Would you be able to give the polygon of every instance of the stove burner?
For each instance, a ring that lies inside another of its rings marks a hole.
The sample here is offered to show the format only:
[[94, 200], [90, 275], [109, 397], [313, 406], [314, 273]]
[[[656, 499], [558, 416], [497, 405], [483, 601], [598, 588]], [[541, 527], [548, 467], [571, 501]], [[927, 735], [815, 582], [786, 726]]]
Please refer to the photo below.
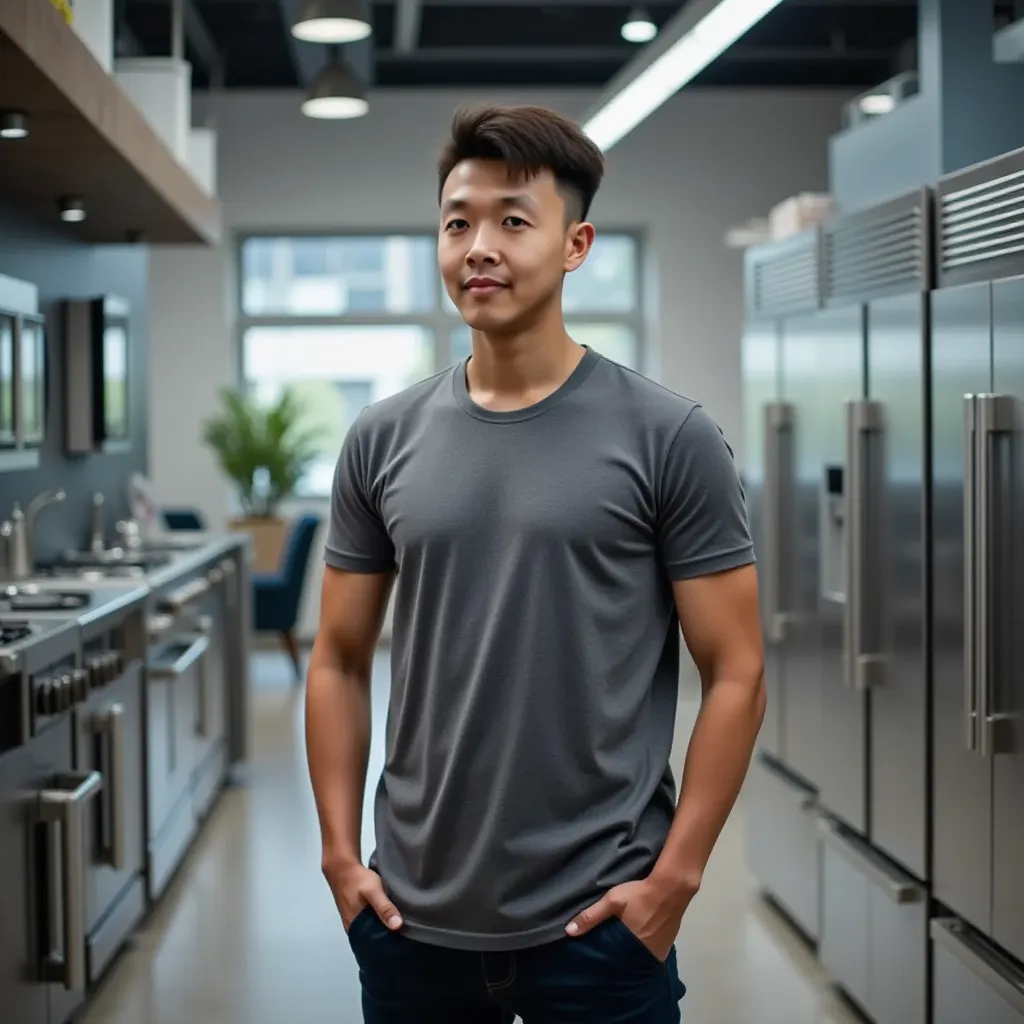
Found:
[[0, 622], [0, 645], [12, 643], [31, 635], [32, 631], [31, 627], [27, 622], [19, 621], [8, 621], [6, 622]]
[[9, 587], [0, 598], [0, 608], [12, 611], [28, 612], [71, 611], [81, 609], [90, 603], [89, 593], [70, 591], [50, 591], [36, 588], [24, 589], [17, 587]]

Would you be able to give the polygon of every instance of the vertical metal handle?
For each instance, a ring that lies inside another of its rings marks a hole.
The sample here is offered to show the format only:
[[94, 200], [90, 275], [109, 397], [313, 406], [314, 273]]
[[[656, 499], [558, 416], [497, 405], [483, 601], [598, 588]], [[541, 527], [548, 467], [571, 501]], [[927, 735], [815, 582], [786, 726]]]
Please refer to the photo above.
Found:
[[784, 532], [787, 528], [784, 506], [789, 473], [787, 443], [791, 436], [795, 409], [789, 402], [767, 403], [764, 409], [765, 464], [763, 510], [764, 543], [762, 552], [765, 569], [765, 630], [768, 641], [779, 644], [785, 639], [786, 605], [783, 580]]
[[876, 631], [872, 626], [880, 610], [872, 605], [866, 581], [872, 577], [869, 563], [878, 546], [871, 533], [875, 528], [877, 496], [872, 485], [871, 437], [881, 434], [884, 423], [884, 406], [871, 400], [854, 400], [846, 402], [846, 460], [844, 490], [845, 515], [844, 520], [845, 601], [844, 610], [845, 684], [854, 689], [866, 689], [873, 683], [872, 669], [881, 662], [881, 651], [866, 649], [878, 645]]
[[[205, 739], [210, 736], [212, 716], [210, 707], [209, 662], [209, 646], [208, 644], [198, 665], [198, 716], [196, 728], [197, 734]], [[197, 628], [207, 639], [213, 631], [214, 621], [210, 615], [203, 615], [196, 619]]]
[[60, 983], [69, 991], [79, 990], [85, 987], [85, 901], [84, 886], [85, 864], [85, 824], [84, 807], [87, 801], [100, 792], [103, 779], [98, 771], [87, 773], [62, 775], [55, 788], [44, 790], [39, 795], [39, 814], [43, 823], [60, 825], [61, 845], [61, 880], [63, 900], [63, 954], [50, 953], [44, 965], [46, 980]]
[[994, 598], [993, 584], [998, 566], [995, 560], [1000, 557], [993, 539], [994, 525], [993, 511], [998, 509], [997, 474], [993, 471], [996, 436], [1012, 432], [1014, 425], [1014, 398], [1005, 395], [983, 394], [976, 396], [975, 457], [976, 486], [975, 491], [975, 583], [974, 616], [975, 716], [978, 754], [987, 758], [994, 752], [993, 739], [994, 718], [992, 711], [996, 661], [993, 657], [993, 648], [998, 649], [997, 625], [999, 608]]
[[964, 641], [963, 646], [964, 706], [965, 742], [969, 751], [977, 751], [978, 742], [976, 649], [976, 552], [977, 534], [976, 497], [978, 492], [977, 453], [977, 397], [968, 393], [964, 398], [964, 451], [965, 455], [963, 497], [963, 591], [964, 595], [963, 626]]
[[109, 838], [105, 854], [109, 866], [118, 871], [123, 870], [127, 861], [126, 794], [126, 768], [124, 751], [125, 737], [125, 710], [122, 704], [116, 703], [97, 716], [97, 730], [105, 734], [108, 752], [105, 776], [107, 780], [106, 791], [109, 819]]

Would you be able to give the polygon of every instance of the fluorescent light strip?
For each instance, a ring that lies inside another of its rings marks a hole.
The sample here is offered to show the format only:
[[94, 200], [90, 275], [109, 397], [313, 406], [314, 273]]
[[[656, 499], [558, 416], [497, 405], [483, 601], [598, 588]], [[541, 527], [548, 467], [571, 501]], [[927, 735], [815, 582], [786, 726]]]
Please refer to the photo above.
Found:
[[720, 0], [717, 6], [611, 99], [583, 125], [583, 130], [601, 150], [606, 152], [704, 69], [783, 0]]

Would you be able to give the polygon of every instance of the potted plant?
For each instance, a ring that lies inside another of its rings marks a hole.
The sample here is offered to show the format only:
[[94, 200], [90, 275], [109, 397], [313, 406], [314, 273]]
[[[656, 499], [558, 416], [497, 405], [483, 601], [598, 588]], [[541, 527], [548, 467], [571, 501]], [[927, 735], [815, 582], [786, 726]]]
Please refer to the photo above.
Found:
[[222, 470], [233, 484], [242, 515], [229, 520], [229, 528], [251, 534], [253, 550], [253, 570], [274, 571], [278, 566], [288, 524], [279, 514], [279, 505], [293, 495], [301, 478], [317, 455], [319, 432], [304, 426], [302, 410], [293, 391], [286, 388], [275, 402], [263, 406], [242, 389], [221, 389], [219, 412], [203, 424], [203, 440], [214, 452]]

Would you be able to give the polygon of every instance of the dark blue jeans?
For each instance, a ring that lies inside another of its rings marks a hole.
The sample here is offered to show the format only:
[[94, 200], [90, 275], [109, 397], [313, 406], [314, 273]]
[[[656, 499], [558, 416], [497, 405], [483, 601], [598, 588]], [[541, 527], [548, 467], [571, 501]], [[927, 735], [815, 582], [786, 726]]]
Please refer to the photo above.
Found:
[[366, 908], [351, 924], [348, 937], [360, 971], [364, 1024], [511, 1024], [517, 1014], [525, 1024], [680, 1024], [679, 1002], [686, 991], [678, 976], [675, 950], [663, 964], [617, 919], [609, 920], [585, 936], [509, 953], [470, 953], [423, 944], [387, 930], [372, 910]]

